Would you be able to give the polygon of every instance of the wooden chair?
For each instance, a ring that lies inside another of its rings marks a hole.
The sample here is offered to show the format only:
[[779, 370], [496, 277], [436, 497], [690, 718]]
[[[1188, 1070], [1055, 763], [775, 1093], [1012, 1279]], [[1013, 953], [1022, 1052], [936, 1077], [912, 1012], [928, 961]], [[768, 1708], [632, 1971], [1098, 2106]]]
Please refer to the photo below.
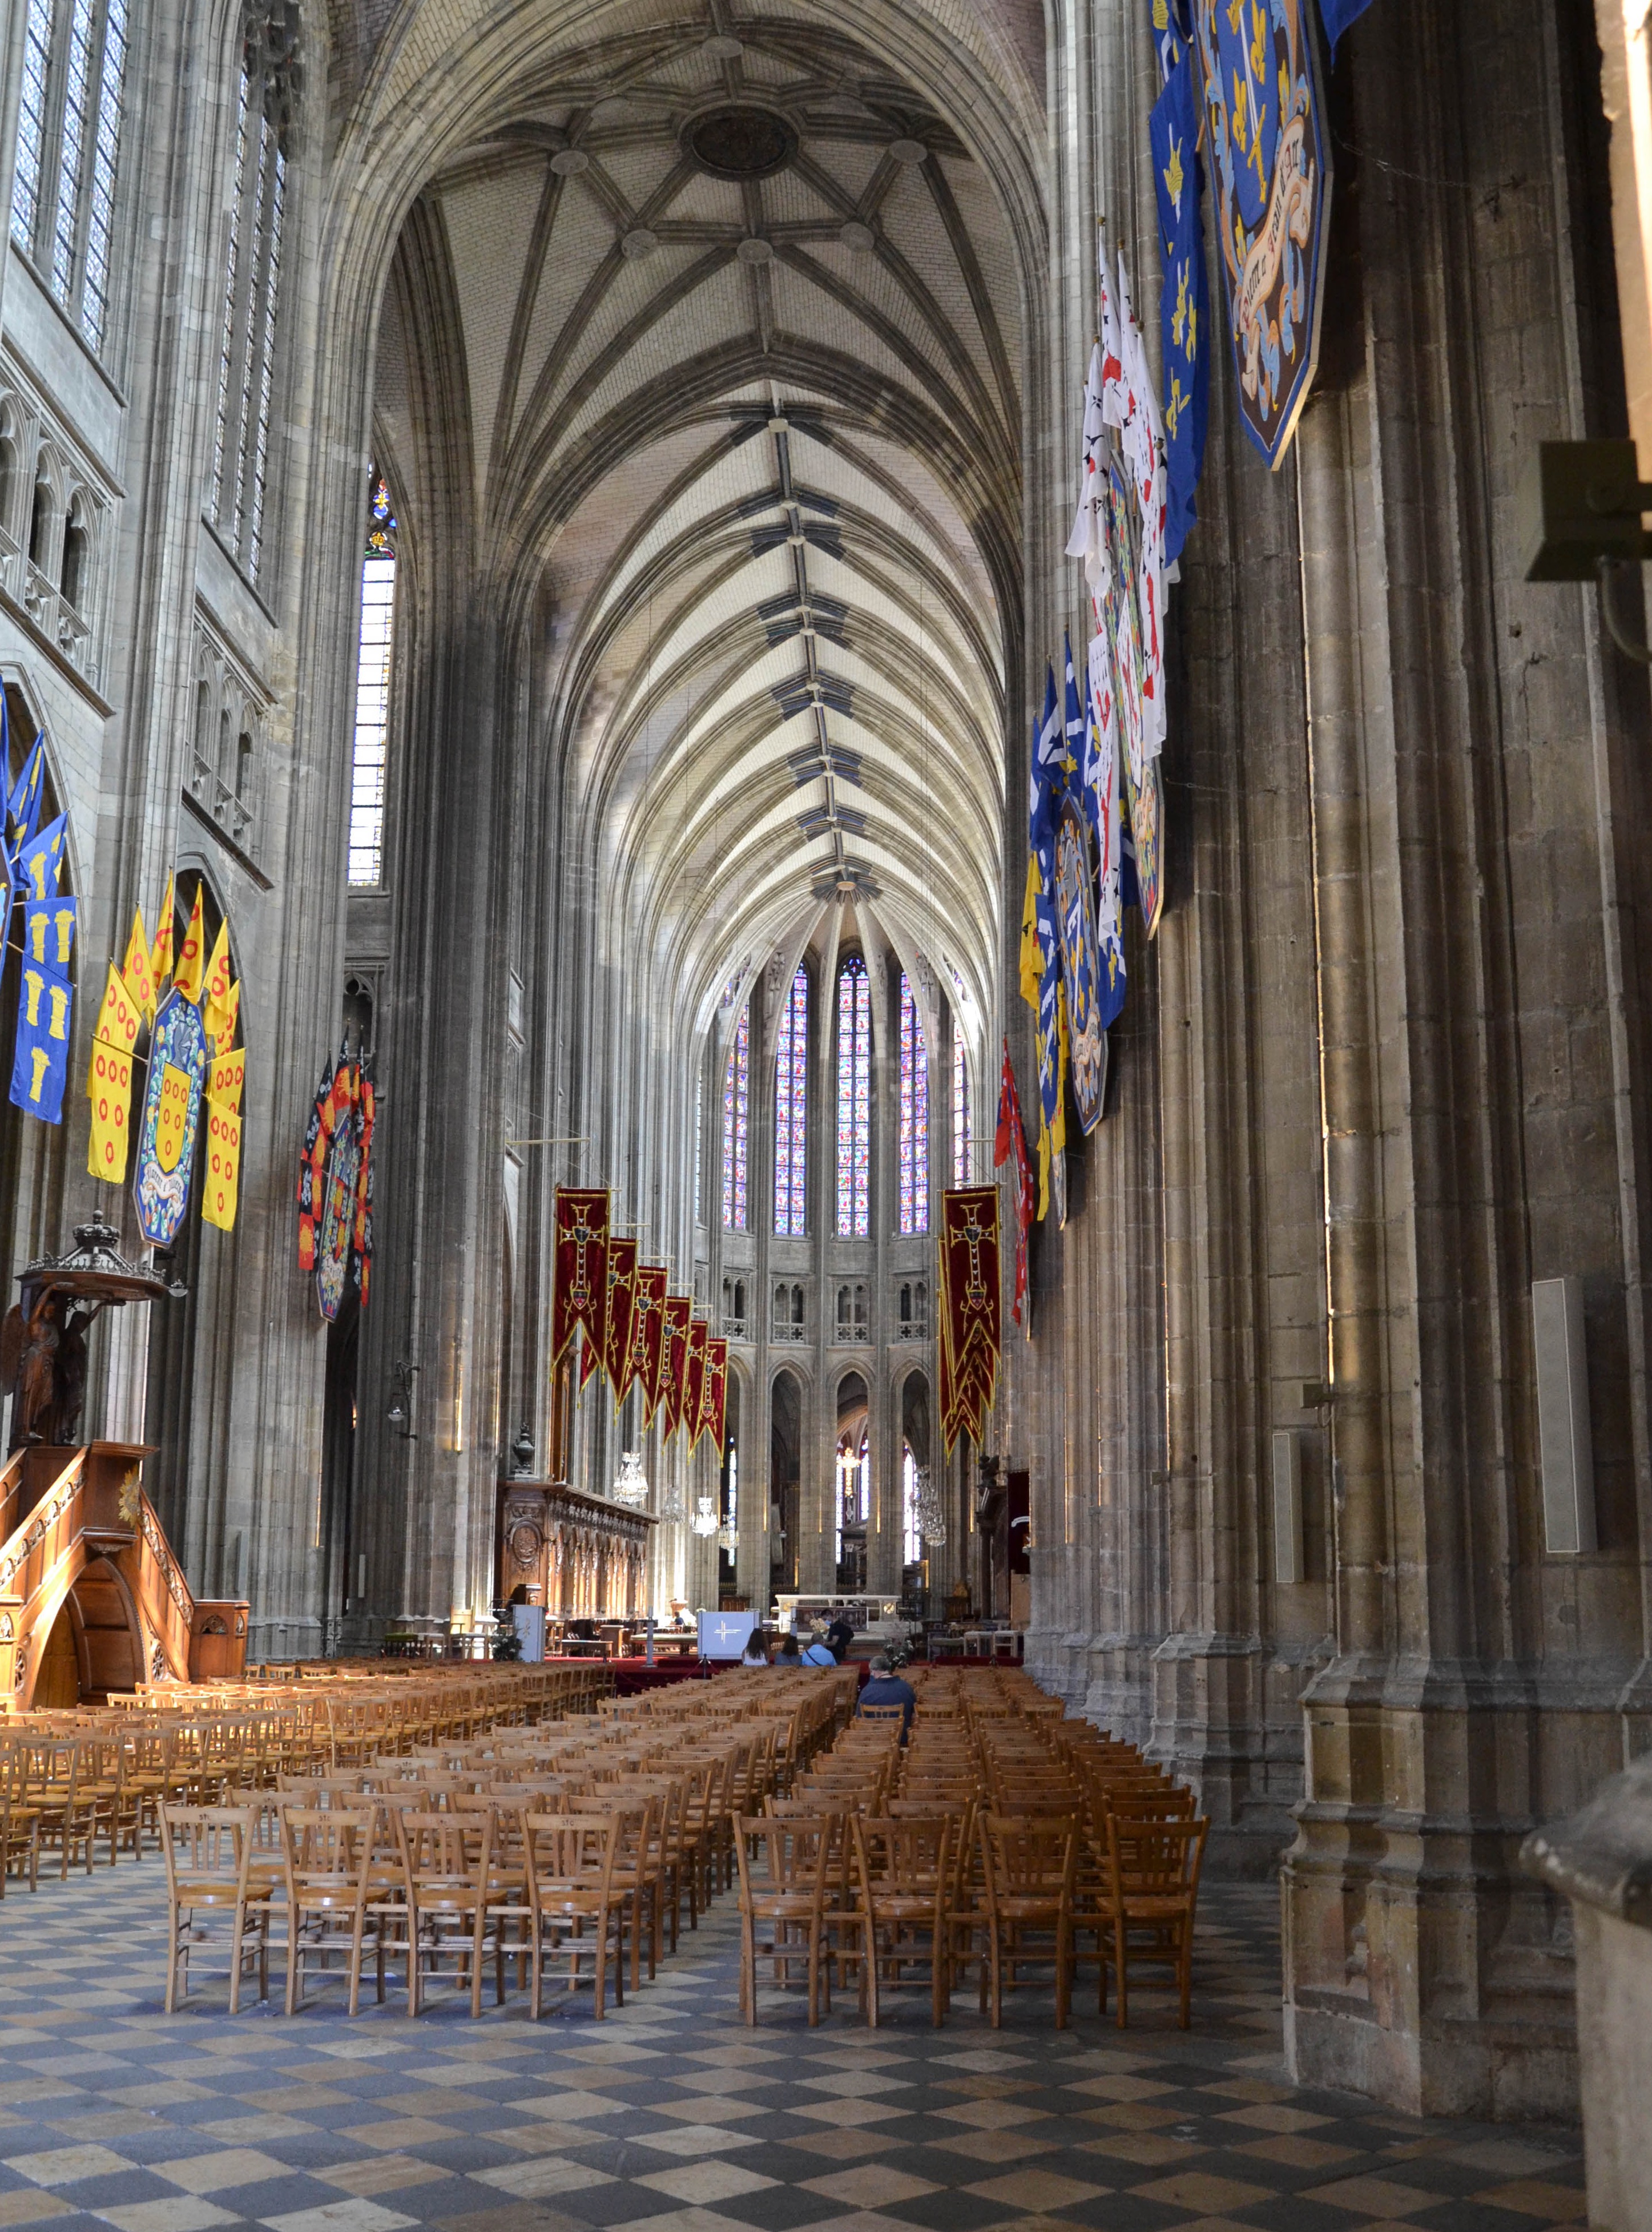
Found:
[[622, 2006], [625, 1895], [613, 1881], [620, 1849], [622, 1814], [560, 1813], [553, 1814], [527, 1814], [522, 1816], [533, 1931], [529, 2015], [535, 2021], [541, 2016], [547, 1962], [567, 1956], [567, 1982], [570, 1995], [586, 1980], [582, 1964], [589, 1961], [595, 2019], [605, 2019], [608, 1973], [612, 1963], [615, 2003]]
[[41, 1852], [61, 1855], [60, 1879], [66, 1881], [71, 1863], [83, 1859], [87, 1874], [93, 1872], [95, 1821], [92, 1806], [80, 1791], [80, 1742], [48, 1738], [23, 1740], [20, 1746], [24, 1779], [23, 1803], [36, 1814]]
[[[756, 1965], [759, 1954], [774, 1961], [774, 1983], [783, 1990], [792, 1983], [791, 1969], [800, 1961], [806, 1964], [808, 2025], [817, 2027], [823, 2001], [830, 2008], [831, 1964], [826, 1938], [826, 1896], [835, 1838], [840, 1846], [844, 1833], [842, 1815], [793, 1814], [789, 1804], [786, 1813], [738, 1818], [735, 1839], [742, 1932], [740, 2009], [749, 2027], [757, 2023]], [[759, 1939], [762, 1924], [768, 1924], [767, 1940]]]
[[226, 1915], [230, 1917], [230, 2015], [238, 2013], [241, 1979], [249, 1962], [256, 1961], [260, 1998], [268, 1996], [268, 1924], [271, 1893], [269, 1885], [251, 1880], [252, 1818], [247, 1808], [199, 1807], [161, 1804], [161, 1834], [168, 1889], [169, 1911], [165, 2012], [175, 2013], [180, 1992], [188, 1996], [190, 1955], [202, 1937], [202, 1917]]
[[1183, 2030], [1190, 2027], [1191, 1967], [1197, 1889], [1209, 1820], [1125, 1819], [1111, 1811], [1107, 1817], [1108, 1894], [1112, 1929], [1113, 1963], [1118, 1980], [1118, 2027], [1125, 2028], [1128, 2017], [1128, 1972], [1130, 1962], [1172, 1964], [1179, 1993], [1179, 2023]]
[[492, 1872], [494, 1823], [491, 1813], [440, 1814], [411, 1805], [395, 1804], [390, 1807], [398, 1840], [407, 1912], [408, 2013], [419, 2015], [424, 1976], [436, 1975], [444, 1958], [456, 1962], [456, 1979], [469, 1975], [471, 2016], [481, 2015], [482, 1963], [489, 1953], [495, 1956], [496, 2004], [504, 2001], [504, 1951], [496, 1914], [508, 1895]]
[[862, 1999], [871, 2028], [879, 2026], [879, 1976], [899, 1986], [903, 1967], [929, 1965], [930, 1977], [933, 2025], [941, 2027], [949, 1999], [951, 1956], [950, 1909], [954, 1891], [953, 1844], [958, 1823], [948, 1814], [920, 1814], [904, 1810], [902, 1816], [849, 1817], [855, 1859], [857, 1904], [864, 1933]]
[[[981, 1982], [983, 2009], [989, 2004], [992, 2028], [1001, 2027], [1001, 1996], [1006, 1969], [1011, 1989], [1016, 1986], [1016, 1969], [1033, 1960], [1054, 1960], [1056, 2028], [1067, 2027], [1072, 1963], [1072, 1903], [1079, 1829], [1072, 1816], [1007, 1817], [988, 1811], [978, 1817], [988, 1956]], [[1053, 1951], [1041, 1953], [1027, 1947], [1029, 1933], [1053, 1937]]]
[[362, 1962], [367, 1951], [376, 1956], [378, 2001], [385, 1998], [385, 1950], [375, 1911], [369, 1920], [373, 1881], [374, 1808], [353, 1814], [337, 1807], [308, 1809], [284, 1806], [280, 1813], [288, 1911], [288, 1962], [285, 2012], [291, 2016], [301, 2004], [304, 1967], [326, 1969], [334, 1956], [345, 1956], [348, 2015], [358, 2014]]
[[3, 1898], [6, 1879], [15, 1871], [26, 1873], [30, 1891], [36, 1891], [38, 1883], [39, 1829], [38, 1814], [25, 1801], [26, 1780], [19, 1751], [9, 1747], [0, 1759], [0, 1898]]

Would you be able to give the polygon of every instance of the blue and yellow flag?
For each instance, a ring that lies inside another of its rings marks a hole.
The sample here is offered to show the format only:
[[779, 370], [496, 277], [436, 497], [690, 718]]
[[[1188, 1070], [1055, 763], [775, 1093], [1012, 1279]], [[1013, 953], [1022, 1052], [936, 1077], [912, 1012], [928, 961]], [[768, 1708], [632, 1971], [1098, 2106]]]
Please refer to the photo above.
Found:
[[57, 890], [67, 830], [67, 814], [61, 814], [30, 841], [23, 844], [16, 854], [18, 887], [23, 899], [43, 902]]
[[62, 1121], [62, 1101], [68, 1070], [74, 989], [66, 974], [25, 956], [23, 964], [13, 1070], [9, 1096], [13, 1103], [28, 1113], [54, 1124]]
[[1066, 782], [1066, 733], [1059, 712], [1053, 674], [1046, 666], [1046, 690], [1042, 716], [1033, 730], [1029, 775], [1029, 854], [1020, 949], [1020, 989], [1036, 1016], [1035, 1041], [1040, 1089], [1040, 1218], [1048, 1214], [1053, 1159], [1065, 1149], [1065, 1006], [1061, 987], [1054, 899], [1054, 851], [1056, 810]]
[[1202, 172], [1197, 149], [1202, 107], [1195, 76], [1197, 65], [1191, 48], [1183, 44], [1148, 121], [1157, 204], [1162, 269], [1161, 322], [1164, 433], [1168, 483], [1164, 556], [1167, 566], [1177, 559], [1196, 516], [1195, 493], [1202, 466], [1208, 427], [1210, 328], [1208, 284], [1200, 212]]

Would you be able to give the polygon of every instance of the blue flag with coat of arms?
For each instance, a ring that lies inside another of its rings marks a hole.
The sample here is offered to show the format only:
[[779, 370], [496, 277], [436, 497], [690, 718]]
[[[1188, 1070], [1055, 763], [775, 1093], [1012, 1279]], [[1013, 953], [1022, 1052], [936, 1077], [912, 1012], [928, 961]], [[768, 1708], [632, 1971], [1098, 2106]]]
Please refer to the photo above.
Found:
[[1202, 174], [1197, 151], [1201, 111], [1193, 49], [1184, 44], [1148, 120], [1158, 216], [1162, 268], [1161, 334], [1168, 496], [1165, 530], [1165, 562], [1176, 561], [1197, 517], [1195, 498], [1208, 432], [1209, 374], [1208, 293], [1200, 211]]

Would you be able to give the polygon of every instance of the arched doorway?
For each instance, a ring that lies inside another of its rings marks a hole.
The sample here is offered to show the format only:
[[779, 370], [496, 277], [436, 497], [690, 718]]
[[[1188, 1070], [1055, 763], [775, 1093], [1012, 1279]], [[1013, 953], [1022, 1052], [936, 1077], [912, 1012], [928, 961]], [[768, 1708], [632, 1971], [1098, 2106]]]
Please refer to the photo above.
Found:
[[133, 1690], [145, 1673], [140, 1626], [126, 1582], [107, 1559], [93, 1559], [70, 1586], [57, 1613], [37, 1666], [29, 1704], [30, 1710], [71, 1710], [83, 1702]]
[[833, 1478], [834, 1483], [835, 1586], [839, 1592], [863, 1592], [868, 1586], [868, 1538], [871, 1517], [871, 1467], [868, 1398], [865, 1381], [858, 1372], [851, 1372], [838, 1384]]

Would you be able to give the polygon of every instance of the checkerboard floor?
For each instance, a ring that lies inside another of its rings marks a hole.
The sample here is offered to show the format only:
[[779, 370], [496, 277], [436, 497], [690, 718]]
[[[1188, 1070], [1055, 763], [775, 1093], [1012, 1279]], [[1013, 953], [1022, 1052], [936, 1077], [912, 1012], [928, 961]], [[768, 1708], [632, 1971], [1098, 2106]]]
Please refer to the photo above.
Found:
[[520, 1996], [476, 2022], [449, 2001], [410, 2023], [399, 1990], [351, 2022], [332, 1993], [289, 2022], [273, 2001], [229, 2019], [225, 1980], [200, 1973], [186, 2010], [163, 2015], [164, 1879], [153, 1858], [0, 1904], [0, 2228], [52, 2223], [52, 2232], [190, 2232], [254, 2224], [275, 2232], [576, 2232], [634, 2226], [677, 2232], [1092, 2227], [1118, 2232], [1217, 2232], [1239, 2225], [1292, 2232], [1533, 2232], [1584, 2222], [1582, 2163], [1571, 2133], [1412, 2121], [1345, 2097], [1292, 2089], [1279, 2060], [1277, 1898], [1270, 1889], [1212, 1887], [1203, 1901], [1194, 2029], [1176, 2031], [1167, 1997], [1134, 1991], [1127, 2033], [1094, 2015], [1094, 1969], [1080, 1972], [1081, 2015], [1058, 2035], [1042, 1989], [1017, 1994], [995, 2035], [961, 1990], [946, 2028], [933, 2032], [921, 1989], [895, 1998], [874, 2035], [843, 2007], [811, 2033], [800, 2004], [766, 1992], [755, 2033], [737, 2019], [735, 1904], [726, 1897], [658, 1976], [599, 2027], [583, 2007], [531, 2025]]

